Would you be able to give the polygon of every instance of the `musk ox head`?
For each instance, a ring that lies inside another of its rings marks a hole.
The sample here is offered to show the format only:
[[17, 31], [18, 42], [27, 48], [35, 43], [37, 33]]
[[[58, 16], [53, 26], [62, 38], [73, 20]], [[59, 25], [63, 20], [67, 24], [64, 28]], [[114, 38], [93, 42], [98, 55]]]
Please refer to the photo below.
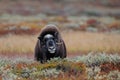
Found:
[[48, 52], [52, 54], [56, 52], [56, 49], [57, 45], [56, 47], [55, 37], [54, 36], [50, 34], [46, 34], [43, 39], [44, 43], [45, 46]]
[[64, 42], [62, 38], [61, 37], [60, 33], [58, 29], [55, 25], [50, 25], [52, 24], [45, 26], [41, 31], [40, 36], [39, 34], [38, 39], [35, 49], [35, 60], [40, 61], [43, 63], [44, 62], [45, 62], [51, 58], [57, 57], [64, 58], [66, 57], [66, 47]]

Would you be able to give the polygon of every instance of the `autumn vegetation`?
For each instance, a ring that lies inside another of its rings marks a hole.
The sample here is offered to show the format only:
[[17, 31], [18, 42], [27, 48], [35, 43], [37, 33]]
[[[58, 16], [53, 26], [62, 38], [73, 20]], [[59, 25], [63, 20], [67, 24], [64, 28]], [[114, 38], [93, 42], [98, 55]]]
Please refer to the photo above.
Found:
[[[26, 0], [22, 2], [21, 0], [0, 0], [0, 80], [120, 80], [120, 23], [119, 0], [88, 0], [74, 0], [51, 0], [47, 1], [41, 0]], [[57, 58], [52, 59], [43, 64], [34, 60], [34, 50], [37, 40], [38, 35], [39, 35], [42, 28], [48, 24], [55, 24], [59, 29], [67, 48], [67, 58], [63, 59]]]

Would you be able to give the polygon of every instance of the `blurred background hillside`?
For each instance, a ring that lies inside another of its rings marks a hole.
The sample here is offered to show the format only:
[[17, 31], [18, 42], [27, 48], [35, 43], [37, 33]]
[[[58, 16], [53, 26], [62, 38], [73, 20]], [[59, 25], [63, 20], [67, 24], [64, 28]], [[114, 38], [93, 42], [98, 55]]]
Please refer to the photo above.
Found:
[[[118, 0], [23, 0], [0, 0], [0, 34], [5, 34], [10, 32], [15, 33], [25, 33], [32, 34], [39, 31], [41, 28], [42, 27], [47, 24], [52, 23], [63, 27], [62, 30], [68, 29], [69, 28], [77, 30], [95, 32], [120, 32], [119, 30], [120, 28], [120, 5], [120, 1]], [[34, 32], [31, 32], [32, 31]]]
[[40, 14], [49, 15], [62, 15], [67, 16], [71, 15], [78, 16], [82, 15], [97, 16], [111, 16], [120, 17], [120, 0], [23, 0], [25, 1], [21, 0], [0, 0], [0, 15], [6, 14], [4, 13], [11, 14], [16, 15], [16, 14], [28, 16], [26, 15], [36, 15]]

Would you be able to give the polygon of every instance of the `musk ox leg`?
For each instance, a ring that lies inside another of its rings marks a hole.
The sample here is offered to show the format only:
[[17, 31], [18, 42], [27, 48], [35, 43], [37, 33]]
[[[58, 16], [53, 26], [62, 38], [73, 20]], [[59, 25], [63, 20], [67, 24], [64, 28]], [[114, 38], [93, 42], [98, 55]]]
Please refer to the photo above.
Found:
[[44, 48], [42, 49], [41, 47], [40, 40], [38, 40], [36, 45], [35, 48], [35, 53], [34, 57], [36, 61], [40, 61], [42, 63], [46, 62], [47, 60]]
[[39, 52], [40, 56], [40, 62], [43, 63], [47, 62], [47, 57], [45, 48], [42, 48], [42, 50], [40, 54]]
[[40, 58], [40, 62], [43, 63], [47, 62], [47, 59], [45, 55], [44, 55]]

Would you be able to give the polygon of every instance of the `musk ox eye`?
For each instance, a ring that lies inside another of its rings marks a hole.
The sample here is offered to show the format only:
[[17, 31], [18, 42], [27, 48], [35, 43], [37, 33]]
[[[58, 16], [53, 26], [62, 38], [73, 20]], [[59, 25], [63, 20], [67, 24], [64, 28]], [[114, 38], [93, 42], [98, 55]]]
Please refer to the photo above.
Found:
[[44, 40], [45, 42], [49, 40], [50, 39], [46, 38]]

